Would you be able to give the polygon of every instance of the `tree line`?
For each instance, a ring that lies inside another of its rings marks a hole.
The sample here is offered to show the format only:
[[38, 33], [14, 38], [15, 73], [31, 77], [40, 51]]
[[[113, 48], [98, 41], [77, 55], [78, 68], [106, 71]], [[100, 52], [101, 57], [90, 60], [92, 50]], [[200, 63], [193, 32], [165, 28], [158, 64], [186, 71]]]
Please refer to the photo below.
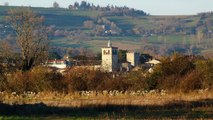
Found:
[[[94, 5], [93, 3], [89, 3], [86, 1], [81, 1], [81, 3], [77, 2], [76, 1], [73, 5], [69, 5], [68, 8], [70, 10], [91, 10], [102, 11], [104, 16], [144, 16], [149, 15], [142, 10], [135, 10], [137, 9], [126, 7], [128, 6], [120, 7], [112, 5], [107, 5], [106, 7], [102, 7], [99, 5]], [[59, 3], [55, 2], [53, 4], [53, 8], [60, 8]]]

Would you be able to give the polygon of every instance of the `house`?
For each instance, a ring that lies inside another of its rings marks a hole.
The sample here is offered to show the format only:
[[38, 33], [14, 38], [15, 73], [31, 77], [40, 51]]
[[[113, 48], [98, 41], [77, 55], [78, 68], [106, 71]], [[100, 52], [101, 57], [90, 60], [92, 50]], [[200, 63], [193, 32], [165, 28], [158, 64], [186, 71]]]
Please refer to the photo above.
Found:
[[156, 59], [153, 59], [147, 62], [146, 63], [146, 64], [150, 64], [152, 66], [156, 65], [160, 63], [160, 61]]
[[148, 65], [148, 72], [151, 73], [153, 72], [153, 67], [156, 66], [156, 65], [162, 63], [160, 61], [156, 59], [153, 59], [145, 63], [146, 65], [147, 67]]
[[125, 72], [126, 71], [127, 72], [131, 70], [132, 68], [132, 66], [130, 62], [124, 62], [126, 63], [121, 63], [120, 70], [121, 72]]
[[140, 63], [140, 54], [136, 52], [127, 52], [126, 54], [126, 58], [127, 62], [132, 63], [130, 64], [134, 67], [139, 65]]
[[47, 66], [49, 67], [53, 67], [59, 69], [64, 69], [70, 67], [71, 65], [70, 61], [66, 60], [48, 60], [46, 63]]

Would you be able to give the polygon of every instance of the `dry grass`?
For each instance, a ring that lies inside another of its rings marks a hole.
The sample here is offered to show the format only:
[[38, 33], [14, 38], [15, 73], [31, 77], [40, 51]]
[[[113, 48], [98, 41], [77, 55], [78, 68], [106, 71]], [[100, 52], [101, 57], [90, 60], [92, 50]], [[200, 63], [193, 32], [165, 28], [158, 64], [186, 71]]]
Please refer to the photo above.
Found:
[[109, 105], [107, 104], [116, 105], [134, 105], [138, 106], [149, 105], [163, 105], [177, 101], [184, 101], [188, 102], [201, 100], [208, 99], [213, 99], [213, 92], [211, 91], [205, 91], [203, 92], [197, 91], [193, 92], [187, 93], [167, 93], [163, 95], [158, 93], [148, 93], [141, 95], [121, 94], [117, 95], [103, 94], [91, 94], [86, 96], [82, 96], [79, 92], [69, 93], [67, 94], [55, 92], [40, 92], [36, 94], [31, 92], [21, 94], [2, 92], [0, 94], [1, 99], [0, 100], [4, 103], [11, 104], [28, 104], [41, 103], [41, 102], [49, 106], [71, 107], [81, 107], [89, 105]]
[[1, 92], [0, 95], [2, 103], [0, 103], [0, 116], [21, 116], [20, 119], [24, 119], [21, 117], [38, 117], [41, 119], [53, 119], [57, 118], [64, 119], [74, 119], [78, 118], [83, 119], [160, 119], [213, 119], [213, 96], [212, 91], [197, 91], [186, 94], [180, 93], [169, 93], [162, 95], [158, 93], [148, 93], [143, 95], [137, 96], [127, 94], [112, 96], [108, 94], [102, 94], [86, 96], [81, 96], [78, 92], [66, 94], [54, 92], [42, 92], [37, 94], [27, 93], [19, 95], [15, 94]]

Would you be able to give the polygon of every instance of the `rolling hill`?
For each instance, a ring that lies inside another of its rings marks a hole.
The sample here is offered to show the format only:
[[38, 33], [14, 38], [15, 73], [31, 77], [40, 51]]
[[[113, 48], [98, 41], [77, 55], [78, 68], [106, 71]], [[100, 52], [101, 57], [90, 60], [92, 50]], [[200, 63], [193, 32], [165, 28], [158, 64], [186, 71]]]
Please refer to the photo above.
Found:
[[[88, 10], [80, 9], [50, 8], [31, 8], [38, 14], [45, 17], [45, 24], [50, 30], [50, 38], [52, 46], [70, 48], [78, 48], [82, 47], [84, 48], [91, 49], [96, 52], [99, 52], [101, 47], [105, 45], [107, 40], [112, 40], [112, 43], [121, 49], [134, 50], [142, 52], [146, 52], [159, 55], [166, 55], [171, 54], [174, 52], [179, 52], [187, 54], [206, 54], [210, 55], [212, 53], [213, 45], [213, 13], [201, 13], [196, 15], [188, 16], [154, 16], [146, 14], [142, 12], [144, 14], [133, 14], [139, 11], [134, 11], [130, 14], [123, 12], [125, 8], [119, 9], [111, 8], [110, 10], [100, 9], [86, 9]], [[0, 6], [0, 26], [1, 34], [0, 39], [4, 39], [7, 35], [12, 33], [12, 29], [11, 29], [9, 24], [5, 22], [3, 18], [7, 15], [7, 10], [17, 8], [17, 7]], [[122, 14], [118, 14], [119, 10], [122, 10]]]

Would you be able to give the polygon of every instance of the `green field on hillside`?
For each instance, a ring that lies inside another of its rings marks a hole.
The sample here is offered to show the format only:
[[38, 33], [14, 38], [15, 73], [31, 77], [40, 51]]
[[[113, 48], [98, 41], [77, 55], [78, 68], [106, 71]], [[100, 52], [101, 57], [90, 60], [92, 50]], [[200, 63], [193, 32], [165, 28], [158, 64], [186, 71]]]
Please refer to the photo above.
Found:
[[[197, 33], [196, 30], [200, 29], [205, 32], [212, 31], [210, 30], [206, 30], [207, 27], [213, 30], [213, 22], [211, 26], [206, 26], [207, 21], [213, 21], [213, 14], [208, 14], [203, 17], [202, 15], [184, 16], [151, 16], [153, 15], [145, 16], [125, 16], [107, 15], [103, 14], [103, 11], [93, 10], [72, 10], [61, 8], [32, 8], [35, 12], [45, 17], [45, 23], [48, 27], [52, 25], [56, 27], [55, 29], [61, 30], [65, 32], [81, 31], [74, 34], [81, 36], [81, 34], [86, 35], [83, 37], [78, 37], [75, 39], [70, 39], [75, 36], [70, 35], [66, 35], [61, 37], [51, 37], [51, 45], [61, 47], [72, 47], [77, 48], [81, 47], [91, 49], [97, 52], [103, 46], [105, 41], [110, 40], [121, 48], [133, 48], [138, 49], [146, 45], [152, 46], [152, 45], [160, 47], [163, 45], [170, 45], [168, 46], [180, 45], [178, 46], [184, 45], [197, 44], [198, 50], [203, 50], [199, 52], [211, 50], [212, 47], [208, 46], [212, 44], [212, 37], [208, 38], [204, 40], [197, 42], [197, 35], [191, 35]], [[104, 18], [113, 23], [120, 28], [122, 32], [118, 35], [91, 35], [95, 27], [89, 29], [84, 27], [84, 22], [89, 20], [95, 22], [93, 23], [101, 25], [104, 23], [97, 23], [97, 18]], [[0, 22], [1, 24], [4, 20], [5, 15], [7, 15], [7, 10], [17, 8], [15, 7], [0, 6]], [[143, 33], [135, 34], [132, 32], [136, 29], [143, 31]], [[159, 32], [155, 34], [151, 33], [155, 31]], [[161, 32], [166, 30], [166, 33]]]

